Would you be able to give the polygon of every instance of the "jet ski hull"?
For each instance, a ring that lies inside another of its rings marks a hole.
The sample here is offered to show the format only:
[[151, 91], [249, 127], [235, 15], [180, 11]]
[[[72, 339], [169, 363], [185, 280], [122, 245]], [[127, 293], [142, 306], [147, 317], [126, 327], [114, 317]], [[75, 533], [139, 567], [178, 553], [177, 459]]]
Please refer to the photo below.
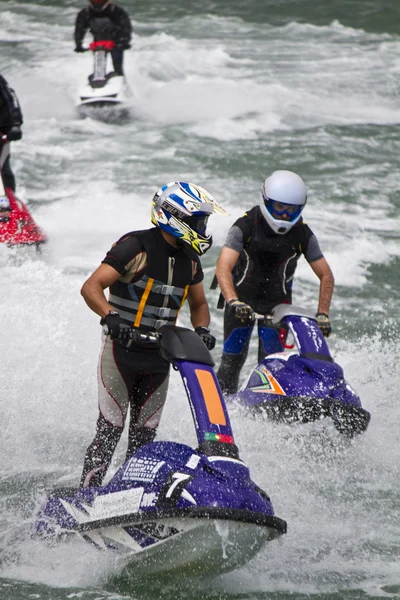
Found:
[[92, 87], [89, 83], [79, 91], [78, 106], [112, 106], [127, 102], [130, 95], [130, 91], [127, 84], [124, 76], [119, 76], [115, 75], [112, 77], [108, 77], [103, 87]]
[[140, 560], [140, 572], [161, 573], [181, 569], [191, 572], [218, 573], [231, 570], [246, 563], [269, 541], [286, 533], [286, 522], [276, 516], [269, 496], [251, 480], [248, 466], [239, 458], [223, 396], [212, 368], [213, 360], [205, 345], [196, 333], [188, 329], [172, 326], [161, 327], [160, 354], [179, 370], [192, 410], [198, 441], [197, 449], [177, 442], [151, 442], [139, 448], [118, 470], [105, 486], [53, 490], [44, 500], [37, 516], [33, 534], [54, 541], [78, 536], [101, 551], [110, 553], [123, 565], [134, 565]]
[[[302, 396], [294, 397], [274, 397], [269, 396], [268, 400], [260, 398], [259, 394], [253, 399], [254, 403], [251, 403], [251, 392], [244, 392], [242, 401], [248, 406], [251, 405], [254, 412], [264, 414], [270, 420], [283, 423], [308, 423], [318, 421], [327, 418], [331, 418], [337, 430], [341, 433], [350, 437], [358, 433], [362, 433], [367, 430], [371, 417], [370, 413], [361, 407], [346, 403], [325, 398], [309, 397]], [[240, 402], [242, 394], [238, 393], [238, 398]]]
[[238, 520], [222, 519], [207, 517], [184, 516], [130, 522], [129, 517], [117, 524], [68, 533], [68, 540], [76, 535], [100, 550], [112, 552], [123, 565], [126, 573], [130, 571], [135, 574], [140, 565], [140, 573], [144, 575], [170, 573], [176, 570], [193, 575], [218, 574], [230, 571], [242, 566], [251, 560], [267, 543], [283, 533], [283, 522], [275, 517], [271, 518], [271, 523], [261, 525]]
[[40, 227], [36, 224], [29, 211], [23, 202], [16, 197], [11, 189], [7, 188], [5, 192], [10, 204], [10, 211], [6, 213], [0, 212], [0, 243], [4, 243], [8, 246], [19, 246], [34, 245], [38, 246], [47, 242], [47, 237]]
[[218, 456], [205, 456], [184, 445], [168, 442], [153, 442], [139, 449], [104, 488], [55, 489], [44, 502], [35, 525], [35, 535], [52, 541], [78, 537], [102, 551], [110, 552], [118, 560], [134, 565], [138, 562], [149, 573], [166, 572], [179, 568], [192, 572], [215, 573], [232, 570], [246, 563], [268, 542], [286, 532], [286, 522], [275, 515], [268, 495], [251, 481], [248, 468], [241, 460]]
[[288, 423], [300, 422], [305, 423], [331, 418], [337, 430], [344, 435], [351, 437], [355, 434], [365, 432], [372, 416], [362, 406], [360, 397], [345, 379], [343, 369], [331, 358], [326, 341], [316, 323], [315, 318], [302, 309], [287, 305], [279, 305], [275, 308], [277, 316], [274, 326], [284, 325], [292, 331], [297, 351], [276, 353], [267, 356], [259, 363], [251, 374], [244, 388], [232, 398], [253, 411], [263, 413], [272, 420]]

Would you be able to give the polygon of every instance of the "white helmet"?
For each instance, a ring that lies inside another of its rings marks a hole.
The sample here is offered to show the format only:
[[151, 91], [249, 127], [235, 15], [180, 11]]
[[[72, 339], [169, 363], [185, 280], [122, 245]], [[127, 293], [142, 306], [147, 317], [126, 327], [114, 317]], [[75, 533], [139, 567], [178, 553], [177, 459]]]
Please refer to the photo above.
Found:
[[[268, 223], [275, 233], [284, 234], [288, 232], [299, 220], [307, 199], [307, 192], [305, 184], [301, 177], [292, 171], [284, 170], [279, 170], [272, 173], [263, 183], [261, 193], [260, 207], [263, 215]], [[287, 218], [282, 218], [285, 214]]]

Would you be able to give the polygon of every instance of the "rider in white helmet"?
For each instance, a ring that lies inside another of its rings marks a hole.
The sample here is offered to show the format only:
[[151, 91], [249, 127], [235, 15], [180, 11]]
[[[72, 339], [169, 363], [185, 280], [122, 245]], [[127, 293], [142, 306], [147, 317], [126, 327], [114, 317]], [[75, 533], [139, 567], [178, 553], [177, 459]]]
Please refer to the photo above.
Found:
[[293, 172], [285, 170], [280, 170], [275, 172], [265, 180], [262, 186], [260, 205], [261, 211], [267, 222], [275, 233], [282, 234], [286, 233], [300, 220], [302, 211], [306, 204], [307, 198], [307, 191], [304, 182], [300, 176]]
[[[329, 311], [334, 285], [333, 274], [321, 250], [317, 238], [302, 218], [302, 213], [307, 201], [307, 191], [303, 179], [294, 172], [286, 170], [276, 170], [262, 184], [260, 202], [241, 217], [231, 227], [217, 263], [216, 276], [221, 292], [219, 307], [225, 306], [224, 321], [224, 342], [221, 363], [217, 374], [222, 390], [227, 393], [235, 393], [238, 388], [240, 373], [246, 359], [256, 314], [269, 315], [273, 307], [281, 303], [291, 303], [293, 279], [299, 258], [303, 254], [320, 281], [320, 288], [317, 309], [317, 320], [323, 334], [328, 337], [331, 332]], [[258, 321], [259, 351], [259, 361], [268, 354], [283, 350], [283, 337], [274, 329], [268, 327], [264, 321]]]

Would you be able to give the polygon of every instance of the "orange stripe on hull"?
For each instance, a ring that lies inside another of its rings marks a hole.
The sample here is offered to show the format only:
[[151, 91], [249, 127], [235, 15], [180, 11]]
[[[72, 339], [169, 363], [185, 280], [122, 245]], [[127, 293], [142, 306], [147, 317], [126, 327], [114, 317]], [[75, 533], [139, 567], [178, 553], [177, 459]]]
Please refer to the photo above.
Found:
[[280, 395], [286, 395], [285, 391], [282, 388], [276, 379], [275, 379], [271, 373], [267, 372], [266, 374], [269, 381], [273, 389], [273, 392]]
[[204, 399], [207, 410], [210, 423], [217, 425], [226, 426], [226, 420], [223, 408], [221, 403], [219, 391], [218, 390], [212, 373], [206, 370], [196, 369], [195, 371]]

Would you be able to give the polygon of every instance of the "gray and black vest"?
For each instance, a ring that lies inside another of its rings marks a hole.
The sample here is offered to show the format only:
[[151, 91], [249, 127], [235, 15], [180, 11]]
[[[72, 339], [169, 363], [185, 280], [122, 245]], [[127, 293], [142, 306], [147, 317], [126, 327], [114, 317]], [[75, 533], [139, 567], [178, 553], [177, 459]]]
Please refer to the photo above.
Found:
[[134, 326], [146, 330], [157, 329], [166, 324], [175, 324], [179, 311], [184, 303], [194, 276], [194, 269], [195, 263], [185, 252], [183, 248], [175, 248], [169, 244], [161, 237], [158, 229], [133, 232], [134, 237], [139, 239], [147, 256], [147, 263], [144, 269], [132, 283], [125, 283], [119, 280], [110, 286], [109, 302], [119, 313], [122, 318]]

